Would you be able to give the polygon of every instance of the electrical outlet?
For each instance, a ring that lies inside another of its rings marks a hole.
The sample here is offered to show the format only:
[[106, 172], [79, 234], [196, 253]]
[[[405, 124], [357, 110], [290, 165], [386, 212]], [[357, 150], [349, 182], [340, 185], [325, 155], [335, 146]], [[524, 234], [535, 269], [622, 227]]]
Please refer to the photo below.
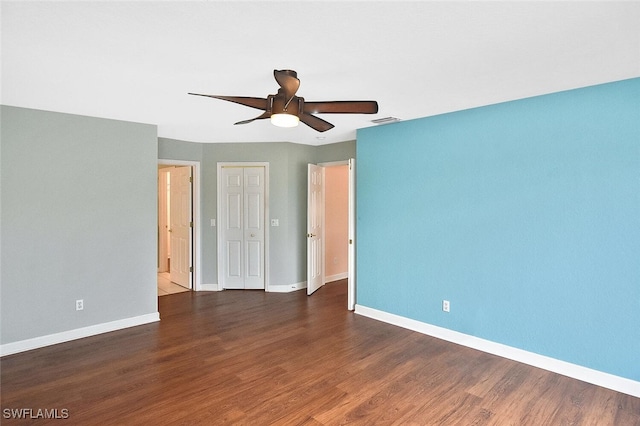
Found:
[[442, 305], [442, 310], [445, 312], [450, 312], [450, 302], [447, 300], [443, 300]]
[[84, 306], [83, 303], [83, 299], [80, 299], [76, 300], [76, 310], [79, 311], [83, 310]]

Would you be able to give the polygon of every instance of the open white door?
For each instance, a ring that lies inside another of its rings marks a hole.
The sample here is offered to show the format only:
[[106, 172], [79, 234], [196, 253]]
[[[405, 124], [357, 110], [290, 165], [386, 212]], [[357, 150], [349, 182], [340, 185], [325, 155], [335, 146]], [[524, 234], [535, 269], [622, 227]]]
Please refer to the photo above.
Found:
[[355, 159], [349, 159], [349, 188], [348, 215], [349, 219], [348, 230], [349, 236], [348, 259], [348, 310], [355, 310], [356, 285], [355, 268], [355, 184]]
[[171, 249], [170, 276], [171, 281], [184, 287], [191, 288], [191, 281], [192, 207], [191, 172], [191, 166], [173, 168], [170, 173], [170, 225], [171, 241], [170, 245]]
[[169, 191], [169, 168], [158, 169], [158, 272], [169, 272], [170, 242], [168, 229], [170, 229], [169, 214], [170, 210], [168, 205], [170, 199], [168, 191]]
[[324, 196], [323, 185], [324, 187], [324, 168], [313, 164], [308, 164], [308, 182], [307, 225], [307, 294], [310, 295], [319, 288], [324, 285], [323, 234]]

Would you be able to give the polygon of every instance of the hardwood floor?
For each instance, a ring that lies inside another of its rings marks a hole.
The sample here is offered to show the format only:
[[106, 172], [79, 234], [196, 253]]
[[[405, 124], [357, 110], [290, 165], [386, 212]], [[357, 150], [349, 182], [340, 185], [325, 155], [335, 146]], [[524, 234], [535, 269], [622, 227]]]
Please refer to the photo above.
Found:
[[68, 417], [67, 423], [82, 425], [164, 424], [331, 425], [344, 424], [459, 425], [640, 425], [640, 399], [585, 383], [356, 315], [346, 310], [346, 281], [326, 285], [309, 298], [303, 291], [285, 294], [256, 291], [188, 292], [158, 298], [162, 321], [5, 357], [1, 359], [2, 424], [56, 424], [64, 420], [9, 420], [11, 410], [30, 409], [29, 416], [38, 416], [38, 409]]

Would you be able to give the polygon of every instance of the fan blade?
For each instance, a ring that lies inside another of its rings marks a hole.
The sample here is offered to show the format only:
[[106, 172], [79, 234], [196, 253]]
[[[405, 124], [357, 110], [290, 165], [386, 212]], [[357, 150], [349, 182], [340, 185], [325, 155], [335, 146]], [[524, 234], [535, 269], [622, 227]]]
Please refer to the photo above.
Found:
[[376, 101], [338, 101], [316, 102], [309, 102], [305, 101], [304, 106], [304, 112], [312, 114], [319, 113], [351, 113], [370, 114], [374, 114], [378, 112], [378, 105]]
[[269, 112], [265, 112], [259, 116], [251, 119], [240, 121], [233, 124], [236, 125], [247, 124], [255, 120], [265, 119], [270, 117], [271, 115], [271, 113]]
[[304, 113], [299, 115], [300, 120], [307, 125], [319, 132], [323, 132], [329, 130], [334, 127], [334, 125], [322, 119], [306, 113]]
[[300, 81], [297, 77], [297, 72], [290, 70], [274, 70], [274, 76], [276, 80], [280, 86], [284, 91], [287, 102], [294, 96], [298, 89], [300, 85]]
[[187, 93], [190, 95], [209, 97], [236, 103], [258, 109], [265, 110], [266, 112], [268, 105], [267, 98], [244, 97], [230, 96], [225, 96], [211, 95], [192, 93]]

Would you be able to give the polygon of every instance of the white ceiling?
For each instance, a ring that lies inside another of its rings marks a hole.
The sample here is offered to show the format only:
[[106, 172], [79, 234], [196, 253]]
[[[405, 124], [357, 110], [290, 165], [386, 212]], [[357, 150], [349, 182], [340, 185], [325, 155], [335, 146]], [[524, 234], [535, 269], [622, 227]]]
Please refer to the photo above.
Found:
[[[640, 2], [573, 2], [283, 1], [251, 1], [11, 2], [2, 0], [2, 103], [6, 105], [157, 124], [159, 136], [195, 142], [259, 142], [282, 141], [317, 145], [355, 139], [355, 129], [375, 125], [369, 120], [391, 116], [406, 120], [542, 94], [640, 76]], [[232, 123], [259, 115], [261, 111], [215, 99], [186, 95], [190, 92], [224, 95], [264, 97], [277, 91], [273, 69], [295, 69], [302, 83], [297, 94], [309, 101], [336, 100], [377, 100], [381, 109], [374, 115], [321, 115], [336, 127], [322, 134], [302, 125], [293, 129], [275, 128], [266, 119], [235, 127]]]

